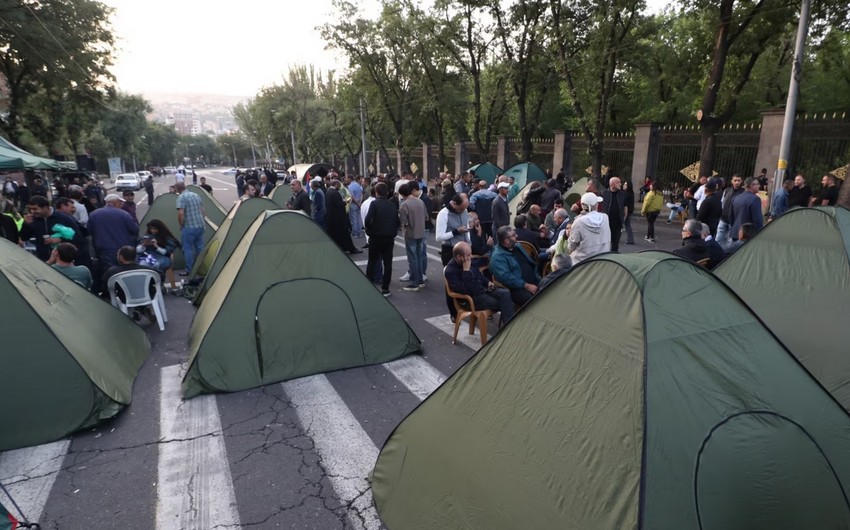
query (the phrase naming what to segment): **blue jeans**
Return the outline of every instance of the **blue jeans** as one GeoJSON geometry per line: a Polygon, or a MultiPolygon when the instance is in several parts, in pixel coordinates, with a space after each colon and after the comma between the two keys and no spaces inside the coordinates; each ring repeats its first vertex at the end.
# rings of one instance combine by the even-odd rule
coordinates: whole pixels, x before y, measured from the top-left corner
{"type": "Polygon", "coordinates": [[[362,219],[360,206],[353,203],[349,204],[349,219],[351,227],[352,237],[361,237],[363,229],[362,224],[362,219]]]}
{"type": "Polygon", "coordinates": [[[720,220],[718,226],[715,239],[721,246],[728,244],[731,236],[730,231],[731,225],[723,220],[720,220]]]}
{"type": "Polygon", "coordinates": [[[419,239],[411,239],[405,238],[405,244],[409,268],[410,282],[413,285],[419,285],[424,283],[423,276],[426,272],[427,264],[426,242],[425,238],[419,239]]]}
{"type": "Polygon", "coordinates": [[[185,258],[185,271],[191,271],[196,257],[203,250],[203,244],[204,228],[188,228],[184,227],[181,232],[182,244],[183,251],[185,258]]]}

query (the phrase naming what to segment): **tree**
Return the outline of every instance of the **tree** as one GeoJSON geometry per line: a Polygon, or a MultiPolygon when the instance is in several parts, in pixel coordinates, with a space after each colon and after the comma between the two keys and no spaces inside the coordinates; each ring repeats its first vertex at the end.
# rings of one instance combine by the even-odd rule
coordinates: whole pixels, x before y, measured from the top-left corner
{"type": "MultiPolygon", "coordinates": [[[[0,11],[3,15],[0,31],[0,74],[5,80],[8,90],[8,111],[0,120],[0,129],[16,144],[25,130],[32,129],[44,133],[53,121],[50,113],[63,110],[61,104],[72,91],[97,100],[102,99],[112,78],[109,68],[112,62],[111,54],[113,39],[108,20],[111,9],[94,0],[44,0],[37,2],[18,0],[0,0],[0,11]],[[35,98],[50,104],[46,107],[32,104],[35,98]]],[[[56,144],[59,137],[55,136],[48,141],[56,144]]]]}
{"type": "Polygon", "coordinates": [[[643,0],[602,0],[566,3],[560,0],[550,0],[550,6],[558,56],[559,71],[566,85],[572,107],[580,130],[587,140],[592,161],[593,175],[598,177],[601,171],[603,148],[610,103],[616,91],[616,74],[621,61],[622,49],[631,45],[639,17],[640,10],[644,7],[643,0]]]}

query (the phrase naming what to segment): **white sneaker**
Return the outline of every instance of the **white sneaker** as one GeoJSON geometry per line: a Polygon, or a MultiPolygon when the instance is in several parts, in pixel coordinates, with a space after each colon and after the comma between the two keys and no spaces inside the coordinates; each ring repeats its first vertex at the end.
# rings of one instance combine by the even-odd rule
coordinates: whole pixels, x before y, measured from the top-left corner
{"type": "Polygon", "coordinates": [[[399,281],[409,281],[410,279],[410,273],[408,272],[403,275],[403,276],[399,278],[399,281]]]}

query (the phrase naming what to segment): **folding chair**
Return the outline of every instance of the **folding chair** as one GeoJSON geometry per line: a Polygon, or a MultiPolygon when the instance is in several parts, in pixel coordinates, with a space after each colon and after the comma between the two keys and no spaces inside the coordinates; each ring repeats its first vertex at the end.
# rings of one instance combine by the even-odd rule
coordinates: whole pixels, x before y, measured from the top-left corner
{"type": "MultiPolygon", "coordinates": [[[[479,328],[482,348],[486,344],[487,340],[487,325],[488,319],[495,313],[491,310],[476,310],[473,300],[470,296],[457,293],[450,288],[448,281],[444,279],[445,285],[446,292],[453,302],[457,313],[452,343],[456,345],[458,331],[462,320],[468,318],[469,320],[469,334],[474,336],[476,329],[476,325],[479,328]]],[[[444,277],[445,279],[445,267],[444,269],[444,277]]]]}
{"type": "Polygon", "coordinates": [[[158,272],[151,270],[132,270],[116,274],[108,279],[107,285],[112,305],[129,316],[129,309],[134,307],[151,306],[155,314],[160,331],[164,331],[167,317],[163,296],[163,286],[158,272]],[[120,287],[125,295],[126,302],[122,302],[116,294],[116,284],[120,287]],[[152,298],[149,290],[152,281],[155,286],[156,295],[152,298]]]}

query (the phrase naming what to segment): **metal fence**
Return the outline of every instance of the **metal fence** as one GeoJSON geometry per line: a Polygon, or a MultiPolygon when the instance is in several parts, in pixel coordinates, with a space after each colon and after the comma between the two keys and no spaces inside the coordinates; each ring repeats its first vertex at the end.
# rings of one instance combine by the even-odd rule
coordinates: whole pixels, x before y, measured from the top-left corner
{"type": "MultiPolygon", "coordinates": [[[[681,171],[699,161],[701,152],[701,134],[698,126],[665,126],[659,130],[659,149],[658,164],[655,177],[667,187],[677,183],[681,186],[688,186],[691,182],[681,171]]],[[[755,165],[761,132],[761,123],[754,124],[725,124],[717,134],[714,171],[720,176],[727,177],[735,173],[745,176],[755,175],[755,165]]]]}
{"type": "Polygon", "coordinates": [[[819,185],[822,176],[838,168],[846,166],[850,161],[850,122],[846,113],[839,114],[810,115],[806,114],[798,116],[795,123],[792,154],[790,162],[790,174],[802,173],[810,185],[815,186],[819,185]]]}
{"type": "MultiPolygon", "coordinates": [[[[602,165],[612,171],[615,176],[630,178],[634,155],[635,135],[631,133],[612,133],[603,136],[603,148],[602,165]]],[[[571,151],[570,156],[572,165],[571,169],[565,167],[566,171],[570,172],[574,180],[589,176],[592,163],[592,158],[588,150],[588,141],[584,136],[578,133],[573,133],[570,138],[570,145],[571,151]]]]}

